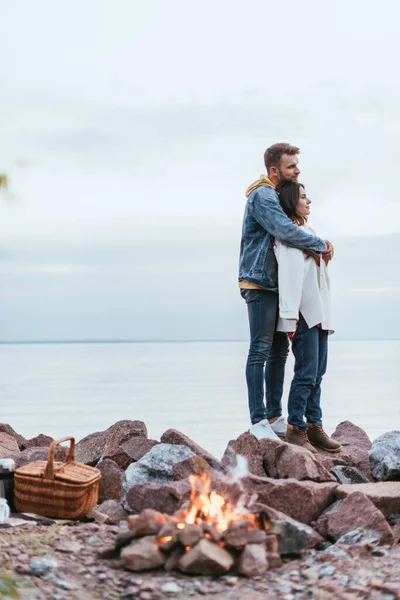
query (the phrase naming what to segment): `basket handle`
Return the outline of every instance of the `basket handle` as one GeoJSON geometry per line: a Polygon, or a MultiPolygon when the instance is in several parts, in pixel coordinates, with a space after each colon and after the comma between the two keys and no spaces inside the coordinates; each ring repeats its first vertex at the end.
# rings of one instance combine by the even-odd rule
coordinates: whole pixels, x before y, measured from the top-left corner
{"type": "Polygon", "coordinates": [[[74,462],[75,458],[75,438],[69,436],[53,441],[50,446],[49,451],[48,461],[45,470],[43,474],[43,478],[51,480],[54,480],[54,456],[57,445],[61,443],[67,441],[71,441],[68,454],[66,459],[66,463],[74,462]]]}

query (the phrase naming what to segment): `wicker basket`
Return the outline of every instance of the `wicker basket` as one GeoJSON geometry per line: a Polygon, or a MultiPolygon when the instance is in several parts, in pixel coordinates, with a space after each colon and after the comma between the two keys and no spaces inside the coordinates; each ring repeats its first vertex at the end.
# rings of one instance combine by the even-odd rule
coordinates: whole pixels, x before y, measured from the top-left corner
{"type": "Polygon", "coordinates": [[[15,471],[14,501],[17,511],[32,513],[44,516],[58,518],[76,518],[83,517],[97,504],[100,478],[101,474],[98,469],[79,463],[75,463],[75,441],[73,437],[66,437],[52,442],[49,449],[48,461],[39,461],[23,466],[15,471]],[[59,443],[70,440],[71,442],[66,462],[54,462],[54,455],[56,447],[59,443]]]}

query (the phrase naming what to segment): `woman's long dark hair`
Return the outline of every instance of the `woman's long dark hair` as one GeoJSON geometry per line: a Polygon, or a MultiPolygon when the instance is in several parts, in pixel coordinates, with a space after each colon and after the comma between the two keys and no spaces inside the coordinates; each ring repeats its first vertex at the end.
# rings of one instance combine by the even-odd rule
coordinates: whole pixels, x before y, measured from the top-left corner
{"type": "Polygon", "coordinates": [[[302,184],[291,181],[283,181],[277,185],[276,190],[278,194],[280,203],[283,210],[290,219],[300,225],[304,225],[307,221],[306,217],[298,215],[296,210],[297,204],[300,198],[300,188],[306,189],[302,184]]]}

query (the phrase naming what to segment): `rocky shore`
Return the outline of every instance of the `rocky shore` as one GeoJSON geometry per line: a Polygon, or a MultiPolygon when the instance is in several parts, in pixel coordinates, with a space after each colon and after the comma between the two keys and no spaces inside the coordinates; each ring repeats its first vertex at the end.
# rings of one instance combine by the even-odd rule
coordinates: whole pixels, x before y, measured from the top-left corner
{"type": "MultiPolygon", "coordinates": [[[[91,434],[76,444],[76,460],[100,469],[102,475],[98,507],[83,521],[62,521],[50,519],[21,519],[19,514],[0,528],[0,597],[30,600],[108,599],[113,600],[215,597],[294,599],[359,598],[400,599],[400,432],[390,432],[372,443],[364,431],[349,422],[340,423],[333,435],[342,445],[342,451],[334,455],[320,450],[316,457],[304,450],[279,441],[258,441],[247,432],[230,441],[221,462],[180,432],[172,429],[165,432],[159,441],[148,439],[146,425],[139,421],[120,421],[104,431],[91,434]],[[209,476],[214,490],[233,502],[246,501],[248,510],[256,510],[268,516],[278,540],[278,552],[269,554],[269,562],[262,575],[250,578],[239,576],[231,570],[220,577],[184,574],[178,571],[168,572],[161,570],[140,572],[121,562],[118,552],[113,551],[126,530],[128,517],[150,509],[164,515],[173,515],[187,507],[191,492],[189,476],[195,474],[209,476]],[[237,455],[247,458],[248,472],[243,469],[244,461],[237,462],[237,455]]],[[[18,467],[36,460],[46,460],[52,437],[42,434],[28,441],[6,424],[0,424],[0,458],[12,457],[18,467]]],[[[56,460],[65,459],[66,448],[58,446],[56,460]]],[[[136,540],[128,539],[133,548],[136,540]]]]}

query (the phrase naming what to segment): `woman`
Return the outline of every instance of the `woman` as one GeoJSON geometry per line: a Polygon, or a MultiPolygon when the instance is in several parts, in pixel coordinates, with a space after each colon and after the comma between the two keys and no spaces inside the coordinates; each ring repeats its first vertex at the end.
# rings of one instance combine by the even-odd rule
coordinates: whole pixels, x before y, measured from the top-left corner
{"type": "MultiPolygon", "coordinates": [[[[274,247],[278,265],[279,297],[279,316],[277,330],[287,332],[292,342],[292,349],[295,359],[294,375],[291,385],[288,403],[288,423],[286,437],[287,442],[301,446],[315,454],[314,445],[333,453],[341,450],[340,444],[325,433],[322,426],[322,413],[320,404],[321,382],[327,367],[328,336],[333,330],[330,308],[330,293],[327,266],[318,253],[307,254],[276,241],[274,247]]],[[[304,185],[289,181],[284,181],[276,187],[283,210],[293,222],[306,231],[315,235],[314,231],[306,225],[310,210],[311,200],[307,197],[304,185]]]]}

